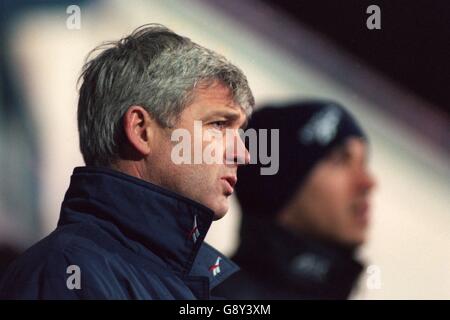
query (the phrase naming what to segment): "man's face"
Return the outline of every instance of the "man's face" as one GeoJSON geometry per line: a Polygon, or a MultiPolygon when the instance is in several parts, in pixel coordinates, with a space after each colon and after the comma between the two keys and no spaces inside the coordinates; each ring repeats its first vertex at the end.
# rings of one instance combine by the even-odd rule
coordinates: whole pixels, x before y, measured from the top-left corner
{"type": "Polygon", "coordinates": [[[345,245],[358,246],[364,243],[369,222],[369,203],[370,193],[374,185],[374,178],[369,174],[366,160],[367,146],[363,141],[357,138],[350,138],[344,145],[333,150],[330,155],[316,165],[291,204],[280,217],[285,225],[302,232],[337,242],[345,245]]]}
{"type": "Polygon", "coordinates": [[[183,110],[174,128],[159,128],[154,138],[154,150],[151,157],[151,161],[148,166],[150,180],[166,188],[198,202],[213,210],[215,219],[223,218],[229,207],[228,198],[233,192],[234,185],[237,181],[237,170],[238,164],[249,163],[249,155],[237,131],[246,123],[246,115],[240,106],[234,103],[228,88],[218,83],[208,87],[198,87],[194,93],[194,99],[190,105],[183,110]],[[175,129],[183,129],[188,132],[191,139],[190,147],[190,163],[177,164],[173,159],[173,150],[178,141],[170,141],[175,129]],[[194,163],[195,145],[201,146],[202,156],[204,150],[218,150],[218,156],[221,161],[206,163],[203,158],[200,163],[194,163]],[[210,133],[209,140],[204,138],[210,133]],[[195,130],[194,120],[198,124],[195,130]],[[228,139],[224,139],[227,130],[228,139]]]}

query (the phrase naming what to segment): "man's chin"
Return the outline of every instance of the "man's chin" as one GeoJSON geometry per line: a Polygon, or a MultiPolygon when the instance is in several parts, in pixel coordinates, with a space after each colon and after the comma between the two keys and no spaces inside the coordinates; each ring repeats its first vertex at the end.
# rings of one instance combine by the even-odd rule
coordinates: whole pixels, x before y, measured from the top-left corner
{"type": "Polygon", "coordinates": [[[365,234],[363,235],[358,234],[353,237],[347,239],[346,238],[344,242],[347,246],[355,248],[355,249],[362,246],[363,245],[367,242],[367,237],[365,234]]]}
{"type": "Polygon", "coordinates": [[[227,202],[223,204],[219,207],[214,210],[214,215],[213,220],[218,220],[224,217],[228,211],[229,207],[228,202],[228,200],[225,201],[227,202]]]}

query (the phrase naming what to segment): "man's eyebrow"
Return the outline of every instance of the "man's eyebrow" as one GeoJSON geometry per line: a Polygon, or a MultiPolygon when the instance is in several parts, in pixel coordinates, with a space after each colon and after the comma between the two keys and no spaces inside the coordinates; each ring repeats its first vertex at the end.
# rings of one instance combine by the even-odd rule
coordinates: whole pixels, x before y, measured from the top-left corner
{"type": "MultiPolygon", "coordinates": [[[[227,118],[229,120],[234,121],[238,120],[241,116],[242,113],[238,111],[218,110],[216,110],[211,112],[206,115],[207,118],[214,117],[219,117],[219,116],[227,118]]],[[[248,121],[247,117],[244,112],[245,121],[240,127],[241,129],[245,129],[248,123],[248,121]]]]}
{"type": "Polygon", "coordinates": [[[350,151],[350,147],[348,143],[345,142],[343,143],[342,144],[335,147],[335,151],[338,152],[348,152],[350,151]]]}
{"type": "Polygon", "coordinates": [[[335,155],[342,154],[348,152],[349,152],[348,144],[346,143],[342,143],[344,144],[340,144],[332,148],[328,154],[328,157],[331,157],[335,155]]]}

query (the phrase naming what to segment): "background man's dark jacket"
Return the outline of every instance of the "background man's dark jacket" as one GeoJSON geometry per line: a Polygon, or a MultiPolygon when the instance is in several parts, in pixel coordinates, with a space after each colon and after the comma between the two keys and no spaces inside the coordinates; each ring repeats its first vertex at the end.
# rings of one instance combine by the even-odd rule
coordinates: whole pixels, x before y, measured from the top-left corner
{"type": "Polygon", "coordinates": [[[276,226],[273,220],[266,221],[255,217],[245,217],[241,231],[241,244],[232,260],[240,266],[241,270],[233,275],[226,281],[213,290],[214,294],[230,299],[347,299],[364,267],[354,259],[354,250],[347,248],[343,248],[334,244],[322,242],[310,238],[294,235],[281,228],[276,226]]]}
{"type": "Polygon", "coordinates": [[[109,169],[84,167],[75,169],[62,206],[58,226],[55,231],[32,247],[10,266],[0,285],[0,298],[15,299],[210,299],[210,290],[238,269],[233,263],[203,241],[213,219],[213,211],[191,200],[139,179],[109,169]],[[79,266],[80,288],[76,287],[75,270],[79,266]]]}

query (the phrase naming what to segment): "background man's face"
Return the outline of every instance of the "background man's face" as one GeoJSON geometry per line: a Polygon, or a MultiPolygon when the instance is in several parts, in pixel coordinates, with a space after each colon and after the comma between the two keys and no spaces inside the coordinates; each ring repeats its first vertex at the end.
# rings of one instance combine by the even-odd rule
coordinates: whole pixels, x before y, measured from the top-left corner
{"type": "Polygon", "coordinates": [[[219,219],[225,215],[229,207],[228,199],[232,192],[237,179],[237,163],[249,163],[249,155],[237,131],[246,121],[246,116],[241,107],[234,102],[228,88],[218,83],[208,87],[200,87],[196,89],[193,102],[183,110],[173,129],[161,129],[155,138],[156,146],[149,169],[153,181],[162,186],[194,200],[208,207],[213,210],[215,219],[219,219]],[[173,148],[177,142],[171,141],[171,135],[174,129],[186,129],[191,135],[191,156],[192,162],[188,164],[177,164],[172,161],[171,156],[173,148]],[[219,150],[222,163],[206,164],[203,159],[201,164],[194,164],[194,147],[197,142],[202,148],[202,152],[207,145],[209,148],[219,150]],[[202,121],[201,126],[202,136],[194,135],[194,121],[202,121]],[[207,129],[215,134],[210,141],[203,141],[207,129]],[[227,144],[225,136],[226,129],[232,129],[233,135],[227,144]],[[239,148],[242,152],[237,152],[239,148]]]}
{"type": "Polygon", "coordinates": [[[333,150],[329,156],[318,163],[309,176],[284,215],[284,223],[297,230],[346,245],[359,246],[366,240],[367,229],[369,222],[369,202],[370,192],[374,185],[374,178],[369,174],[366,160],[367,146],[363,141],[357,138],[350,138],[344,145],[333,150]]]}

